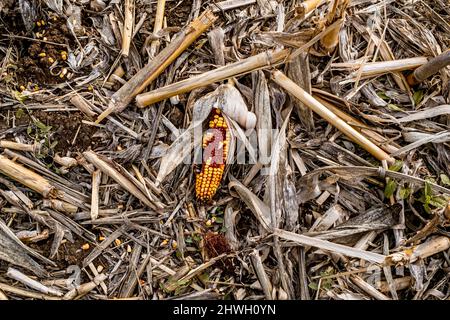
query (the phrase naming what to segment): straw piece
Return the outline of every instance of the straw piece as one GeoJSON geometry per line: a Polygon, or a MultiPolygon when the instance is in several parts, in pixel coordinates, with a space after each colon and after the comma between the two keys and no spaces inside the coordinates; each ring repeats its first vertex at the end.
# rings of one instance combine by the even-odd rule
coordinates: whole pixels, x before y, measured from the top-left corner
{"type": "Polygon", "coordinates": [[[163,50],[147,65],[138,72],[111,97],[111,101],[108,107],[98,118],[96,122],[97,124],[113,112],[119,112],[125,109],[135,96],[140,93],[151,83],[185,50],[205,31],[210,27],[217,18],[210,10],[206,10],[203,14],[196,19],[188,26],[180,32],[176,38],[163,50]]]}
{"type": "MultiPolygon", "coordinates": [[[[153,33],[156,34],[163,28],[164,17],[165,11],[166,0],[158,0],[156,13],[155,20],[154,24],[153,33]]],[[[150,51],[150,56],[153,57],[156,53],[160,45],[160,41],[159,40],[155,40],[151,42],[150,51]]]]}
{"type": "Polygon", "coordinates": [[[393,163],[395,160],[384,151],[353,128],[318,101],[296,84],[280,71],[274,71],[272,74],[274,81],[299,100],[334,126],[352,140],[357,143],[379,160],[385,160],[389,163],[393,163]]]}
{"type": "MultiPolygon", "coordinates": [[[[395,290],[399,291],[404,290],[410,287],[412,280],[413,279],[409,276],[405,276],[407,277],[397,278],[393,280],[395,290]]],[[[381,291],[382,292],[389,292],[389,285],[387,281],[379,281],[375,283],[375,288],[381,291]]]]}
{"type": "Polygon", "coordinates": [[[241,75],[279,63],[287,57],[289,52],[288,50],[281,50],[277,51],[267,51],[240,61],[206,72],[202,74],[155,90],[148,93],[141,94],[136,97],[136,101],[139,107],[142,108],[171,97],[191,91],[195,89],[203,87],[216,82],[222,81],[235,76],[241,75]]]}
{"type": "Polygon", "coordinates": [[[374,143],[378,146],[385,151],[390,154],[398,152],[398,148],[390,144],[386,143],[387,139],[375,131],[370,130],[365,128],[366,126],[364,123],[351,116],[337,107],[325,100],[316,95],[313,94],[313,97],[334,113],[348,124],[365,136],[374,143]]]}
{"type": "Polygon", "coordinates": [[[87,151],[82,154],[87,160],[104,173],[110,177],[114,180],[126,190],[132,194],[140,200],[146,205],[156,210],[158,210],[153,203],[140,191],[136,185],[135,185],[106,161],[104,160],[98,155],[92,151],[87,151]]]}
{"type": "Polygon", "coordinates": [[[422,66],[427,63],[428,59],[425,57],[415,57],[404,59],[383,61],[366,63],[361,65],[361,64],[357,62],[351,63],[348,62],[344,63],[337,63],[332,65],[332,67],[339,68],[348,68],[356,70],[350,74],[350,77],[367,77],[380,75],[388,73],[414,69],[422,66]]]}
{"type": "MultiPolygon", "coordinates": [[[[322,0],[305,0],[307,1],[303,1],[296,9],[296,13],[302,16],[303,16],[314,10],[323,2],[325,2],[322,0]]],[[[327,1],[329,0],[325,0],[327,1]]]]}
{"type": "Polygon", "coordinates": [[[51,208],[60,212],[70,214],[68,215],[72,215],[74,214],[78,211],[78,207],[67,202],[56,199],[43,199],[43,207],[46,207],[51,208]]]}
{"type": "Polygon", "coordinates": [[[124,15],[125,15],[123,31],[122,38],[122,54],[124,57],[128,57],[130,48],[133,31],[134,19],[134,0],[125,0],[125,11],[124,15]]]}
{"type": "Polygon", "coordinates": [[[309,246],[314,247],[334,253],[337,253],[352,257],[361,259],[375,263],[379,263],[380,264],[384,263],[386,257],[383,255],[346,246],[338,244],[332,242],[311,237],[294,233],[279,229],[275,229],[273,234],[283,239],[287,240],[292,241],[303,246],[309,246]]]}
{"type": "Polygon", "coordinates": [[[72,300],[78,297],[84,296],[94,289],[99,285],[105,280],[109,277],[105,274],[100,274],[94,278],[93,281],[83,284],[75,288],[68,292],[64,295],[63,300],[72,300]]]}
{"type": "Polygon", "coordinates": [[[9,267],[6,274],[9,278],[13,279],[20,282],[28,287],[38,291],[45,294],[48,294],[60,297],[64,295],[61,291],[48,287],[33,279],[32,279],[19,271],[13,268],[9,267]]]}
{"type": "Polygon", "coordinates": [[[272,293],[272,291],[273,287],[265,270],[258,250],[253,249],[253,250],[250,254],[250,256],[252,263],[254,269],[264,293],[267,300],[273,300],[272,293]]]}
{"type": "Polygon", "coordinates": [[[45,197],[57,197],[58,193],[57,189],[53,186],[52,186],[48,180],[28,169],[1,155],[0,156],[0,172],[22,184],[39,193],[45,197]]]}
{"type": "Polygon", "coordinates": [[[94,220],[98,218],[99,212],[99,188],[101,180],[101,172],[100,170],[96,170],[92,175],[92,187],[91,208],[91,220],[94,220]]]}
{"type": "Polygon", "coordinates": [[[402,264],[415,262],[419,259],[424,259],[438,253],[446,250],[450,248],[450,238],[445,236],[441,236],[432,239],[415,247],[410,248],[398,253],[394,253],[387,257],[386,261],[390,264],[402,264]]]}
{"type": "Polygon", "coordinates": [[[415,85],[425,80],[433,75],[437,73],[442,69],[449,65],[450,65],[450,49],[434,58],[433,58],[418,68],[411,74],[407,77],[408,85],[415,85]]]}
{"type": "Polygon", "coordinates": [[[56,297],[40,293],[37,293],[29,291],[2,283],[0,283],[0,290],[3,290],[4,292],[8,292],[19,296],[29,298],[41,300],[61,300],[61,298],[56,297]]]}
{"type": "Polygon", "coordinates": [[[92,109],[88,102],[81,96],[77,94],[75,96],[70,99],[70,102],[90,118],[93,119],[96,115],[96,114],[92,109]]]}
{"type": "Polygon", "coordinates": [[[253,4],[257,2],[256,0],[231,0],[227,1],[222,1],[211,5],[213,12],[218,12],[225,11],[248,5],[253,4]]]}
{"type": "Polygon", "coordinates": [[[2,148],[14,150],[30,152],[35,153],[39,150],[40,146],[40,144],[36,143],[32,145],[20,143],[15,142],[6,140],[0,140],[0,147],[2,148]]]}

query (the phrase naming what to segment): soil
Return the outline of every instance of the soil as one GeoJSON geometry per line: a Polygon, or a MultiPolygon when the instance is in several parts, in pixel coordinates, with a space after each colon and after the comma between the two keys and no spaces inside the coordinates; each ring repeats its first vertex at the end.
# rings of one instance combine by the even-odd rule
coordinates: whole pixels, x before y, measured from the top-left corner
{"type": "MultiPolygon", "coordinates": [[[[81,269],[82,262],[85,257],[89,254],[92,249],[86,250],[82,250],[81,248],[86,242],[80,239],[75,239],[74,243],[66,242],[61,245],[58,250],[56,257],[51,259],[56,263],[60,269],[65,269],[71,265],[78,265],[81,269]]],[[[51,237],[44,241],[32,244],[30,244],[30,247],[39,253],[46,257],[50,257],[51,248],[53,241],[53,237],[51,237]]]]}
{"type": "MultiPolygon", "coordinates": [[[[0,114],[0,133],[13,127],[11,122],[8,123],[6,117],[7,112],[4,113],[6,114],[0,114]]],[[[31,120],[29,116],[25,114],[22,117],[18,118],[16,116],[14,125],[17,127],[20,126],[28,126],[31,120]]]]}
{"type": "Polygon", "coordinates": [[[33,116],[47,126],[51,126],[51,140],[58,142],[53,150],[64,155],[69,151],[72,152],[81,152],[92,148],[94,149],[98,142],[98,139],[92,137],[98,128],[82,123],[84,116],[81,112],[49,112],[38,111],[33,112],[33,116]],[[74,145],[72,142],[76,134],[77,135],[74,145]]]}
{"type": "Polygon", "coordinates": [[[68,48],[75,46],[75,39],[67,27],[65,20],[58,17],[49,10],[47,13],[48,17],[37,17],[35,21],[33,30],[29,33],[27,33],[20,14],[16,11],[10,11],[8,15],[1,17],[1,33],[7,34],[11,34],[11,39],[20,51],[20,57],[11,68],[15,69],[14,72],[16,76],[16,90],[22,91],[24,86],[28,91],[33,91],[47,87],[49,85],[60,83],[66,81],[66,76],[60,78],[59,74],[66,63],[64,62],[67,58],[68,48]],[[57,63],[51,73],[50,68],[56,61],[57,63]]]}
{"type": "Polygon", "coordinates": [[[167,21],[168,27],[182,27],[186,24],[190,14],[191,10],[191,3],[187,1],[178,1],[182,3],[178,3],[174,7],[168,6],[167,15],[167,21]]]}
{"type": "Polygon", "coordinates": [[[61,71],[64,66],[68,51],[67,47],[48,43],[64,44],[70,46],[74,40],[64,21],[55,17],[46,20],[41,19],[39,23],[45,22],[40,26],[36,25],[33,34],[37,41],[24,41],[25,51],[26,52],[19,63],[19,68],[17,73],[20,87],[21,84],[29,90],[35,90],[36,86],[39,88],[47,85],[60,83],[66,81],[66,76],[61,77],[61,71]],[[51,73],[51,67],[56,61],[58,63],[51,73]],[[46,42],[38,41],[45,40],[46,42]]]}
{"type": "MultiPolygon", "coordinates": [[[[82,112],[56,112],[32,111],[30,115],[25,113],[19,118],[15,117],[15,127],[22,126],[24,131],[28,126],[35,129],[29,134],[34,137],[37,127],[30,116],[31,115],[46,126],[51,127],[49,132],[50,144],[57,142],[53,149],[54,153],[59,153],[65,155],[69,152],[82,152],[90,149],[96,149],[101,143],[100,138],[94,138],[93,136],[98,130],[96,127],[84,124],[82,120],[86,118],[82,112]],[[72,144],[76,134],[77,136],[74,144],[72,144]]],[[[0,132],[4,131],[11,127],[11,121],[8,125],[6,118],[0,116],[0,132]]],[[[13,134],[9,133],[4,138],[13,138],[13,134]]]]}

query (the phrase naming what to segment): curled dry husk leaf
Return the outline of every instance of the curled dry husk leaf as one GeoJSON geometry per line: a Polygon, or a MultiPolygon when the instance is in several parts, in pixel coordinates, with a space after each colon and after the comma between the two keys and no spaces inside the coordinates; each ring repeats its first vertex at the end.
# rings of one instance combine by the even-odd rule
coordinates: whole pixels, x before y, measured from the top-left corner
{"type": "MultiPolygon", "coordinates": [[[[166,155],[161,158],[161,163],[157,177],[157,184],[159,184],[187,157],[191,155],[193,148],[198,149],[201,145],[202,133],[202,124],[209,115],[213,107],[222,110],[228,122],[233,125],[228,127],[231,129],[232,137],[232,144],[234,144],[234,135],[237,134],[240,139],[246,141],[245,134],[236,122],[242,125],[252,127],[256,124],[256,118],[253,113],[249,112],[245,103],[239,91],[231,84],[220,85],[215,91],[202,97],[196,101],[193,107],[193,117],[192,122],[185,132],[178,137],[167,150],[166,155]]],[[[230,144],[229,157],[234,153],[230,144]]],[[[244,144],[248,147],[248,143],[244,144]]]]}
{"type": "Polygon", "coordinates": [[[242,200],[246,203],[249,209],[253,212],[255,216],[262,226],[266,231],[270,232],[272,228],[272,220],[270,210],[268,206],[246,187],[236,179],[232,179],[228,186],[230,190],[234,188],[239,195],[242,200]]]}

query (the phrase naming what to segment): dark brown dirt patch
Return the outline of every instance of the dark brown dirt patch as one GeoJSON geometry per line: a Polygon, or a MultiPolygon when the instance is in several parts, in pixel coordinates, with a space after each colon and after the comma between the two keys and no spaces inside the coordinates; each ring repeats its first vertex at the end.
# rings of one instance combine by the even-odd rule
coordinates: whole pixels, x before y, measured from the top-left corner
{"type": "Polygon", "coordinates": [[[167,21],[168,27],[181,27],[185,26],[189,17],[189,15],[191,11],[191,3],[186,1],[178,1],[180,2],[175,2],[172,4],[167,4],[167,21]]]}
{"type": "Polygon", "coordinates": [[[74,152],[76,151],[81,152],[87,150],[97,142],[97,139],[92,137],[98,128],[82,123],[84,116],[81,112],[48,112],[39,111],[33,112],[33,116],[47,126],[51,126],[50,135],[50,144],[57,141],[54,151],[65,155],[69,151],[74,152]]]}
{"type": "MultiPolygon", "coordinates": [[[[65,269],[71,265],[77,265],[81,267],[83,259],[89,254],[92,249],[84,250],[81,248],[86,242],[81,239],[75,239],[74,244],[67,241],[60,246],[57,253],[56,257],[52,260],[57,264],[60,269],[65,269]]],[[[53,237],[51,237],[44,241],[32,244],[29,245],[32,249],[46,257],[50,257],[51,248],[53,241],[53,237]]]]}
{"type": "Polygon", "coordinates": [[[54,16],[48,19],[41,19],[36,21],[33,33],[35,40],[27,40],[23,42],[24,46],[24,54],[19,63],[17,73],[20,90],[20,85],[31,91],[41,88],[50,84],[60,83],[66,80],[67,75],[63,76],[61,72],[65,66],[68,55],[68,46],[72,45],[74,41],[73,37],[66,25],[66,21],[60,18],[54,16]]]}

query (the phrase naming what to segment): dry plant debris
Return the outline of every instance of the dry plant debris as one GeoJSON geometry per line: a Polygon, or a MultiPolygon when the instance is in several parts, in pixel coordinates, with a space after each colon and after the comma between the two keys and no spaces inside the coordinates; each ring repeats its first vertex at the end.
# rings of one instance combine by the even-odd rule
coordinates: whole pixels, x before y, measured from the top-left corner
{"type": "Polygon", "coordinates": [[[270,299],[369,299],[392,300],[421,299],[450,300],[450,37],[450,11],[445,0],[386,0],[243,0],[217,1],[7,0],[0,3],[0,300],[31,299],[226,299],[247,300],[270,299]],[[218,127],[219,135],[205,131],[218,127]]]}

